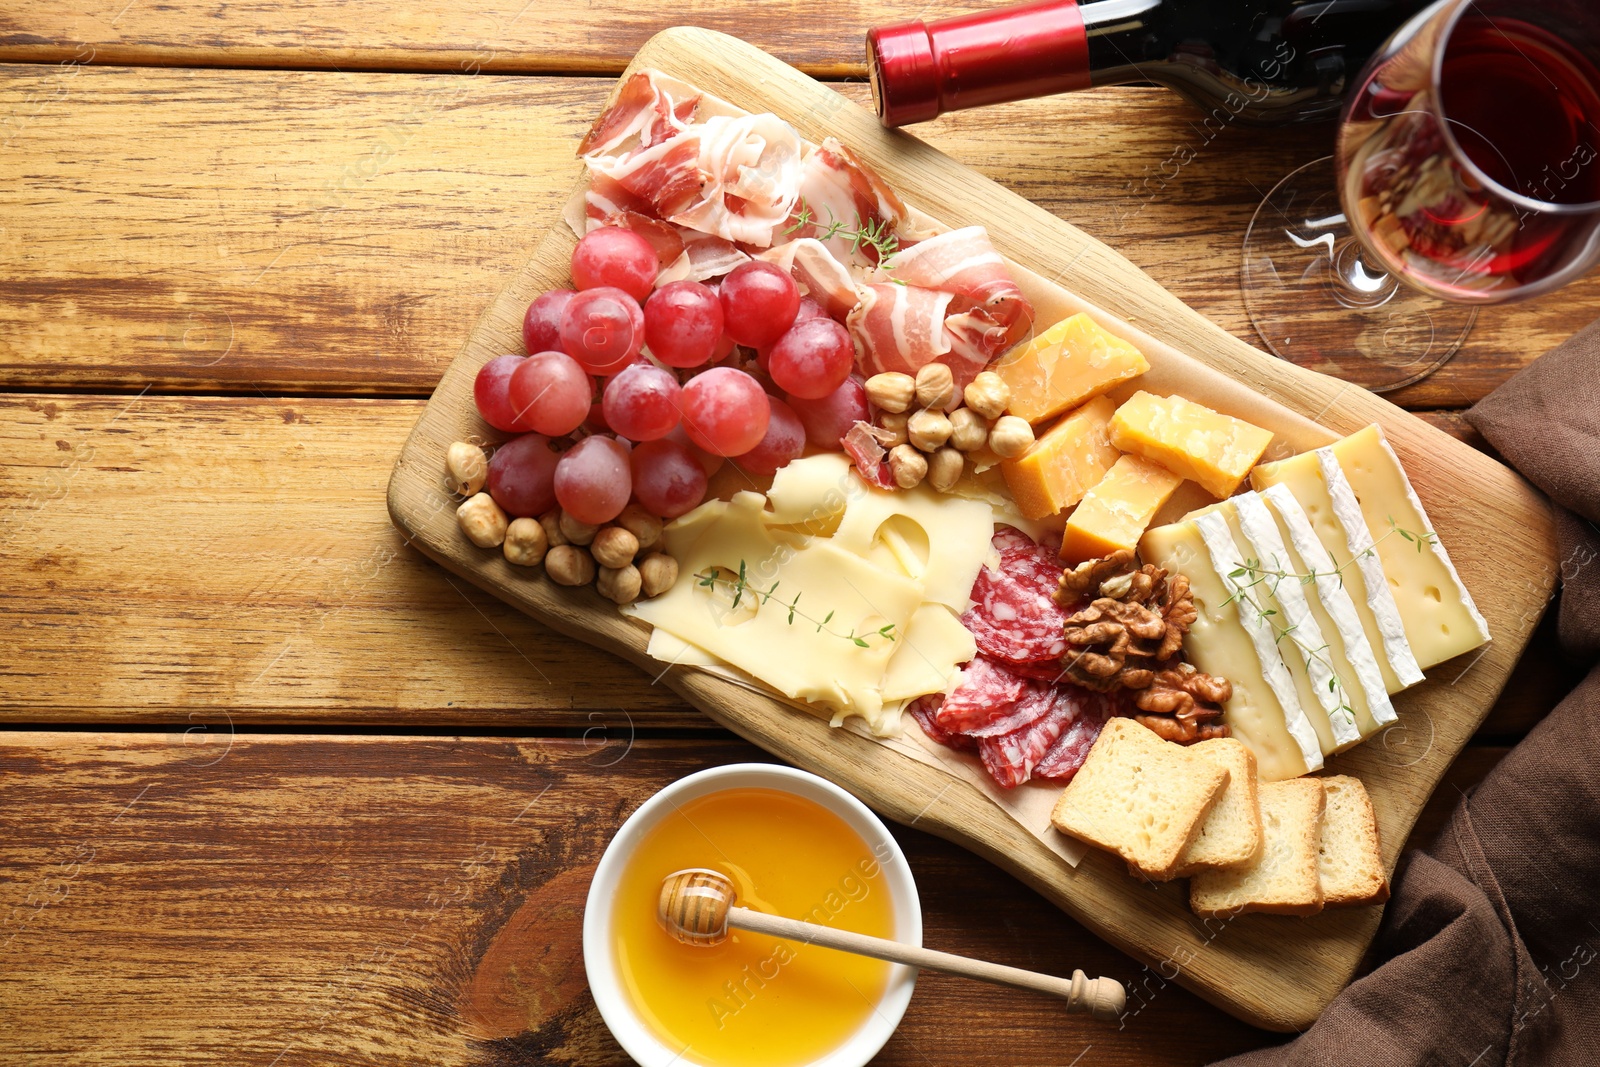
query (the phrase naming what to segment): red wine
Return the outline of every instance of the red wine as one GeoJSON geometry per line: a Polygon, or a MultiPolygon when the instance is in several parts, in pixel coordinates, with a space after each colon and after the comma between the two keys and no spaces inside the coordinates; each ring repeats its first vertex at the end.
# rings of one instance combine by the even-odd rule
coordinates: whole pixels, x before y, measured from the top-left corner
{"type": "Polygon", "coordinates": [[[925,24],[919,21],[869,31],[867,51],[877,109],[886,126],[929,120],[946,111],[1107,84],[1153,81],[1182,93],[1224,121],[1268,126],[1337,116],[1349,79],[1396,27],[1425,5],[1426,0],[1100,0],[1080,4],[1072,0],[1043,1],[925,24]]]}

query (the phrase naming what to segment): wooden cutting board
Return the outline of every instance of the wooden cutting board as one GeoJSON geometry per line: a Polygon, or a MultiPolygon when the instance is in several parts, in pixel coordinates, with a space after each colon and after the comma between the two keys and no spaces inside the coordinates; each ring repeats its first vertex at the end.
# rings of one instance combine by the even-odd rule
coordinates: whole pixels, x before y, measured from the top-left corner
{"type": "MultiPolygon", "coordinates": [[[[1372,394],[1267,356],[1202,318],[1110,248],[907,134],[884,130],[870,112],[735,37],[679,27],[653,37],[628,70],[652,66],[752,111],[771,111],[788,120],[811,142],[835,135],[865,158],[911,203],[951,226],[984,224],[1001,253],[1029,273],[1030,296],[1067,308],[1071,301],[1058,287],[1124,321],[1120,329],[1139,336],[1154,367],[1146,383],[1157,392],[1177,390],[1224,409],[1253,410],[1296,447],[1309,447],[1377,421],[1383,425],[1495,635],[1487,649],[1433,669],[1430,680],[1399,698],[1400,723],[1331,765],[1365,780],[1377,810],[1389,868],[1433,788],[1493,704],[1552,595],[1556,575],[1553,524],[1546,502],[1515,473],[1372,394]]],[[[475,549],[458,531],[442,462],[449,442],[488,435],[472,404],[472,380],[483,361],[521,348],[520,324],[526,305],[541,291],[567,285],[573,235],[554,218],[551,230],[524,269],[493,302],[448,370],[399,458],[389,488],[390,515],[414,546],[434,560],[565,634],[609,650],[647,671],[721,724],[786,760],[839,782],[891,819],[945,836],[1004,868],[1146,966],[1128,976],[1131,1024],[1143,1002],[1173,981],[1252,1024],[1279,1031],[1304,1029],[1351,978],[1379,923],[1381,908],[1332,910],[1308,919],[1247,914],[1230,922],[1200,921],[1188,911],[1183,883],[1155,886],[1130,878],[1121,862],[1093,850],[1076,869],[1066,864],[968,783],[726,680],[692,669],[664,667],[645,654],[646,632],[589,589],[567,589],[505,563],[499,552],[475,549]]],[[[1070,173],[1070,157],[1040,161],[1070,173]]]]}

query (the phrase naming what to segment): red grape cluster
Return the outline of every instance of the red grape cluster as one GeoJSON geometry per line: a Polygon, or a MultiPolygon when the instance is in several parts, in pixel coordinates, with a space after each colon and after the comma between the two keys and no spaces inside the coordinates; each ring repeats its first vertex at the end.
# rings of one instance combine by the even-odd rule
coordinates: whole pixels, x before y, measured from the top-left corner
{"type": "Polygon", "coordinates": [[[761,260],[744,263],[717,282],[673,281],[656,288],[660,260],[647,240],[625,227],[600,227],[579,240],[571,259],[574,288],[546,292],[531,303],[522,324],[527,356],[503,355],[484,364],[475,380],[475,406],[492,427],[518,436],[495,452],[488,475],[489,493],[511,517],[537,516],[558,505],[582,523],[603,524],[615,518],[631,499],[666,520],[685,514],[704,500],[708,479],[727,457],[754,474],[770,474],[802,454],[807,443],[833,448],[855,421],[868,418],[865,391],[854,371],[854,346],[847,330],[801,294],[789,274],[761,260]],[[587,434],[563,451],[555,439],[587,434]],[[738,346],[756,351],[754,362],[742,363],[738,346]]]}

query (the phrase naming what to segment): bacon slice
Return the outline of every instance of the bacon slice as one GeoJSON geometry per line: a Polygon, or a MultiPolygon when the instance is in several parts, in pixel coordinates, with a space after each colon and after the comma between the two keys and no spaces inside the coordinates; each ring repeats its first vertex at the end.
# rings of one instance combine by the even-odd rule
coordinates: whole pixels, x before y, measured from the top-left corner
{"type": "Polygon", "coordinates": [[[640,147],[646,147],[670,138],[690,125],[700,99],[699,93],[675,99],[672,89],[658,82],[651,72],[640,72],[629,78],[620,91],[616,102],[597,119],[578,147],[580,155],[614,151],[636,137],[640,147]]]}
{"type": "Polygon", "coordinates": [[[943,327],[953,295],[948,292],[891,283],[874,283],[858,288],[859,302],[845,321],[857,344],[859,362],[866,375],[892,371],[914,374],[921,366],[937,360],[949,352],[949,341],[943,327]]]}
{"type": "MultiPolygon", "coordinates": [[[[805,159],[796,207],[788,223],[794,238],[817,238],[837,222],[850,231],[868,228],[887,234],[897,234],[907,212],[905,204],[878,174],[843,144],[830,136],[805,159]]],[[[848,266],[872,266],[878,263],[877,248],[837,234],[825,242],[834,258],[848,266]]]]}
{"type": "Polygon", "coordinates": [[[848,269],[831,252],[828,246],[815,239],[805,238],[788,242],[758,254],[756,258],[769,262],[791,274],[803,295],[809,295],[831,317],[842,323],[859,301],[855,283],[848,269]]]}

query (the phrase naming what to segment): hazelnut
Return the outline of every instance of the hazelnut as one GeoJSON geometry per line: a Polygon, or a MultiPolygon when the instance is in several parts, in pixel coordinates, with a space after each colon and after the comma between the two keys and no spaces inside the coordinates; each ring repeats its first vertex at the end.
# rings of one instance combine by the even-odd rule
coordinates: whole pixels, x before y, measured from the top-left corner
{"type": "Polygon", "coordinates": [[[641,590],[641,574],[631,563],[620,568],[600,567],[596,581],[597,592],[619,605],[630,603],[638,597],[641,590]]]}
{"type": "Polygon", "coordinates": [[[638,538],[632,533],[619,526],[607,526],[597,531],[589,548],[596,562],[604,568],[621,568],[629,566],[640,547],[638,538]]]}
{"type": "Polygon", "coordinates": [[[929,408],[916,412],[909,419],[907,425],[908,442],[915,448],[924,452],[932,452],[944,446],[951,436],[952,426],[950,419],[941,411],[929,408]]]}
{"type": "Polygon", "coordinates": [[[947,415],[951,425],[949,444],[960,451],[969,452],[982,448],[987,441],[991,425],[988,419],[967,407],[960,407],[947,415]]]}
{"type": "Polygon", "coordinates": [[[927,480],[930,485],[939,492],[949,492],[959,479],[964,469],[965,459],[961,451],[948,446],[935,451],[927,460],[928,467],[927,480]]]}
{"type": "Polygon", "coordinates": [[[543,527],[536,519],[520,517],[511,522],[507,529],[503,545],[503,552],[508,562],[518,566],[536,566],[544,560],[548,547],[548,540],[543,527]]]}
{"type": "Polygon", "coordinates": [[[483,489],[487,474],[487,462],[481,448],[466,442],[456,441],[448,447],[446,459],[446,468],[452,491],[465,497],[471,497],[483,489]]]}
{"type": "Polygon", "coordinates": [[[1026,420],[1014,415],[1005,415],[997,419],[990,433],[988,443],[990,449],[1002,459],[1013,459],[1020,455],[1033,445],[1035,438],[1032,428],[1026,420]]]}
{"type": "Polygon", "coordinates": [[[488,548],[499,546],[504,540],[508,525],[508,517],[488,493],[479,492],[461,504],[457,510],[457,516],[461,529],[477,547],[488,548]]]}
{"type": "Polygon", "coordinates": [[[642,590],[646,597],[653,597],[669,589],[676,583],[679,569],[676,559],[663,553],[655,552],[646,556],[638,565],[642,590]]]}
{"type": "Polygon", "coordinates": [[[907,442],[907,427],[909,416],[904,413],[887,413],[880,416],[879,425],[888,434],[887,439],[879,438],[885,448],[891,448],[907,442]]]}
{"type": "Polygon", "coordinates": [[[1006,382],[994,371],[983,371],[964,389],[964,399],[967,407],[987,419],[996,419],[1003,415],[1009,403],[1011,391],[1006,382]]]}
{"type": "Polygon", "coordinates": [[[895,447],[889,452],[888,461],[891,472],[897,484],[903,489],[910,489],[921,483],[928,472],[928,462],[925,456],[910,444],[903,444],[895,447]]]}
{"type": "Polygon", "coordinates": [[[601,527],[579,521],[563,510],[558,518],[560,529],[567,542],[576,545],[586,545],[590,544],[601,527]]]}
{"type": "Polygon", "coordinates": [[[539,517],[539,521],[545,532],[548,546],[552,548],[571,543],[562,531],[560,525],[561,512],[559,508],[550,511],[539,517]]]}
{"type": "Polygon", "coordinates": [[[581,586],[589,584],[595,578],[595,564],[588,552],[581,548],[568,544],[562,544],[549,549],[544,561],[547,573],[555,583],[567,586],[581,586]]]}
{"type": "Polygon", "coordinates": [[[662,520],[637,503],[630,503],[615,520],[618,526],[634,535],[641,549],[648,548],[659,540],[663,527],[662,520]]]}
{"type": "Polygon", "coordinates": [[[917,403],[921,408],[944,410],[954,398],[955,394],[954,378],[951,370],[948,366],[938,363],[929,363],[919,368],[915,380],[915,394],[917,403]]]}
{"type": "Polygon", "coordinates": [[[869,402],[883,412],[899,414],[906,411],[917,393],[916,383],[911,376],[897,372],[888,372],[874,375],[866,380],[865,389],[869,402]]]}

